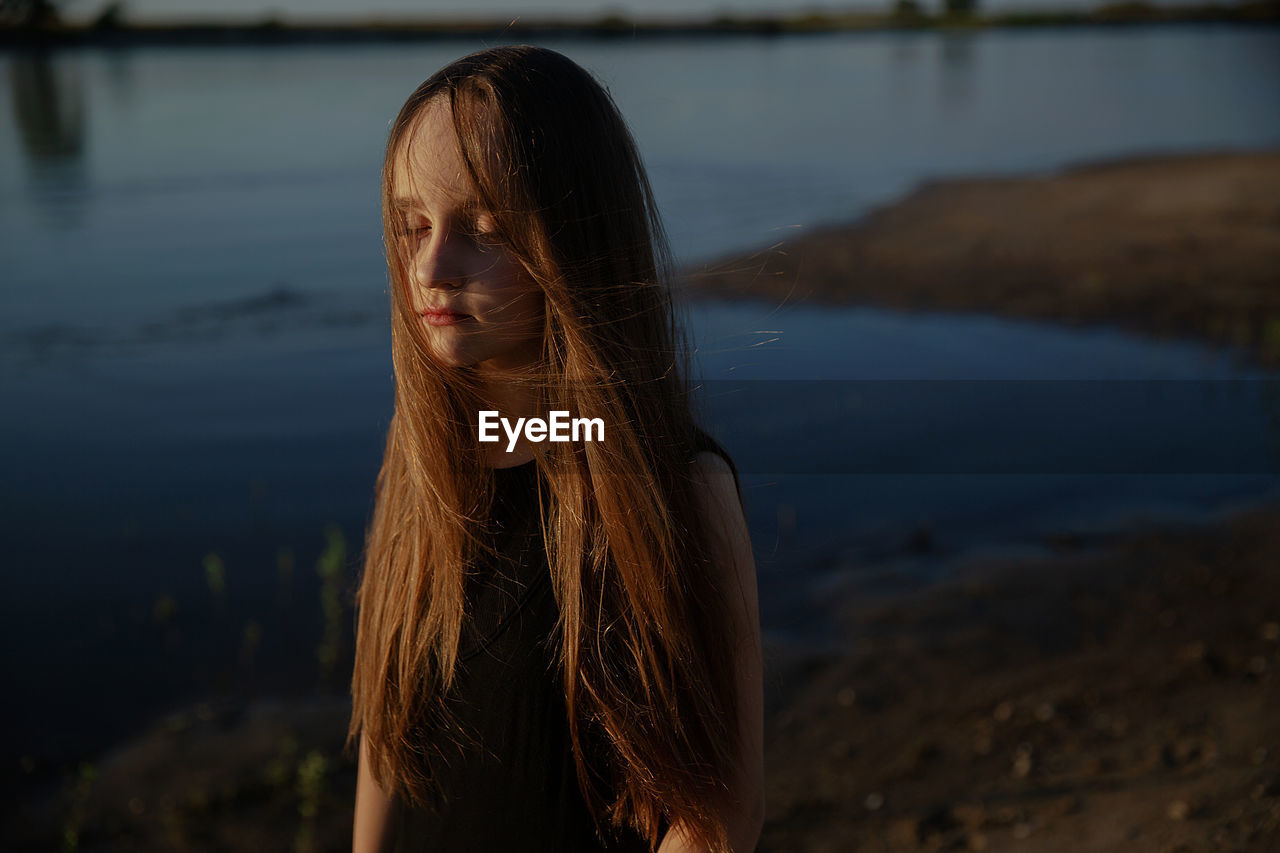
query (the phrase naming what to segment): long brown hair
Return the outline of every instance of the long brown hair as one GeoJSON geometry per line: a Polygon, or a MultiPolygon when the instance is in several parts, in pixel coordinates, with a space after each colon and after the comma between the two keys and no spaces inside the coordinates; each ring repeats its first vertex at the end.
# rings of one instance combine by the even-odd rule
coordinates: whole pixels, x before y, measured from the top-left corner
{"type": "Polygon", "coordinates": [[[608,93],[586,71],[553,50],[522,46],[489,49],[460,59],[433,75],[409,97],[392,125],[383,168],[384,234],[391,282],[395,407],[378,481],[360,590],[349,748],[363,728],[375,779],[419,806],[434,802],[436,791],[423,752],[448,746],[421,742],[421,720],[443,714],[443,699],[452,684],[463,622],[465,570],[486,548],[480,535],[492,496],[492,473],[480,460],[476,433],[477,383],[468,370],[437,365],[412,306],[401,222],[392,202],[392,177],[425,106],[438,99],[449,106],[462,158],[507,250],[544,292],[545,308],[542,361],[523,381],[535,383],[542,406],[604,419],[607,441],[535,445],[547,557],[559,611],[558,650],[579,786],[598,825],[634,826],[654,847],[672,824],[712,850],[728,848],[720,815],[730,805],[738,732],[726,591],[717,584],[690,463],[696,427],[688,396],[686,350],[673,309],[666,243],[650,187],[632,137],[608,93]]]}

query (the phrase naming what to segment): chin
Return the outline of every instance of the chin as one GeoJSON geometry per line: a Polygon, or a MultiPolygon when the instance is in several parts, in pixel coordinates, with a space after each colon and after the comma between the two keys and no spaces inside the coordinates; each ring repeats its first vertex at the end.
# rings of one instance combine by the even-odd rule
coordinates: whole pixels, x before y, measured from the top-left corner
{"type": "Polygon", "coordinates": [[[432,346],[429,351],[430,359],[443,368],[454,369],[463,368],[469,366],[469,361],[459,353],[451,351],[442,351],[439,347],[432,346]]]}
{"type": "Polygon", "coordinates": [[[435,359],[439,365],[445,368],[455,370],[460,370],[474,367],[473,363],[465,359],[453,357],[445,357],[437,355],[435,359]]]}

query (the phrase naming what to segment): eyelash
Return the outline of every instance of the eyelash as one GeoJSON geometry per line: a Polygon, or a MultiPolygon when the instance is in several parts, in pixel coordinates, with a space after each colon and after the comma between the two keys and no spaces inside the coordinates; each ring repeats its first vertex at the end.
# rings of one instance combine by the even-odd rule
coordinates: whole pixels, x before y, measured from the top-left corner
{"type": "MultiPolygon", "coordinates": [[[[481,229],[473,223],[461,231],[480,245],[489,246],[496,245],[500,242],[495,231],[481,229]]],[[[433,229],[430,225],[411,226],[406,224],[402,228],[401,232],[404,237],[421,237],[433,229]]]]}

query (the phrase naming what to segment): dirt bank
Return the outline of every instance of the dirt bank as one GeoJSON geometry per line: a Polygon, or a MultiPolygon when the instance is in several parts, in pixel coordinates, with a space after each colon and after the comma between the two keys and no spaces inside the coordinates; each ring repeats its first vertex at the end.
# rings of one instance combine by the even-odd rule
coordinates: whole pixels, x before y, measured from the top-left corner
{"type": "Polygon", "coordinates": [[[689,271],[685,277],[695,292],[781,301],[856,303],[907,309],[974,311],[1079,324],[1110,324],[1153,335],[1195,338],[1245,347],[1262,363],[1280,364],[1280,151],[1158,157],[1088,166],[1046,176],[949,180],[932,183],[852,224],[816,229],[771,249],[720,260],[689,271]]]}
{"type": "Polygon", "coordinates": [[[1218,528],[1126,534],[1100,549],[1039,559],[977,565],[951,583],[875,603],[848,589],[841,617],[849,633],[849,654],[814,666],[802,687],[769,725],[767,756],[770,817],[761,849],[773,851],[928,850],[1141,851],[1278,850],[1280,837],[1280,508],[1250,513],[1218,528]]]}

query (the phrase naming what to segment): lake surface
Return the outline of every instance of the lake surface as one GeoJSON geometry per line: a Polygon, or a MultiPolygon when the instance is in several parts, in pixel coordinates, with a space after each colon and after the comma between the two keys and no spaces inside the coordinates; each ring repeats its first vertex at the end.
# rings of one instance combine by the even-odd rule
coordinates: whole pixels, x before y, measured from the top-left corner
{"type": "MultiPolygon", "coordinates": [[[[353,570],[391,406],[391,375],[376,182],[388,122],[410,90],[439,65],[477,45],[444,45],[119,50],[0,55],[0,256],[3,260],[0,365],[3,533],[9,559],[2,578],[7,677],[32,687],[17,724],[39,730],[51,749],[96,741],[172,701],[210,689],[308,688],[321,678],[312,662],[321,627],[314,567],[330,523],[343,532],[353,570]],[[100,689],[119,704],[88,730],[71,728],[75,698],[100,689]],[[225,593],[218,593],[205,564],[211,552],[225,565],[225,593]]],[[[742,467],[770,634],[801,637],[821,591],[853,571],[939,575],[951,557],[981,549],[1037,548],[1049,532],[1164,518],[1194,519],[1277,494],[1271,377],[1243,367],[1236,353],[993,318],[710,302],[689,306],[709,411],[742,467]]],[[[1188,26],[1060,31],[848,34],[799,38],[554,43],[609,84],[645,154],[678,259],[689,264],[780,240],[809,224],[853,218],[935,176],[1053,169],[1103,157],[1280,144],[1280,31],[1188,26]]]]}

